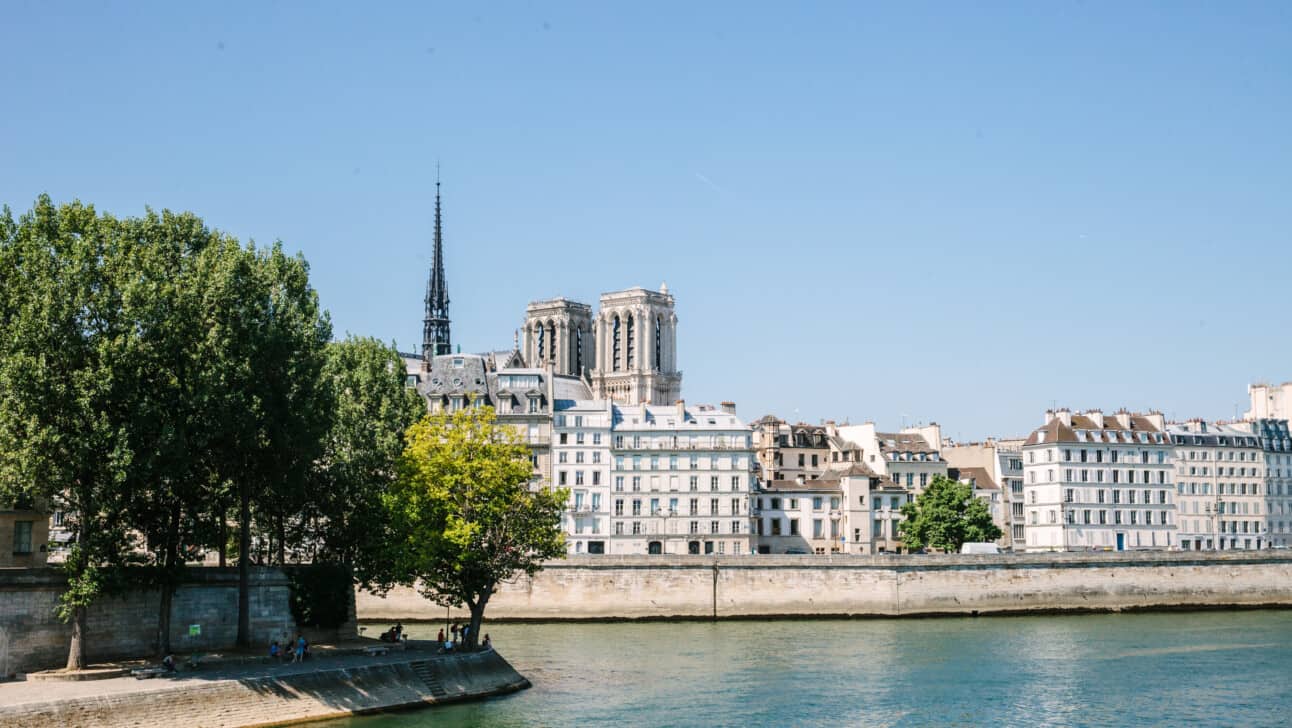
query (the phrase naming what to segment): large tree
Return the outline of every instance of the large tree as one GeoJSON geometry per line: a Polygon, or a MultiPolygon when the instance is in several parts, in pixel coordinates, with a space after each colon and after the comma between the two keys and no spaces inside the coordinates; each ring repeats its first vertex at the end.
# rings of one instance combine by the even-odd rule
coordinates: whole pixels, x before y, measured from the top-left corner
{"type": "Polygon", "coordinates": [[[65,512],[74,540],[63,567],[69,584],[61,598],[60,614],[73,625],[67,669],[85,667],[87,608],[113,587],[131,552],[128,534],[134,454],[129,436],[139,416],[132,406],[137,399],[138,378],[131,349],[138,330],[126,315],[122,300],[122,281],[131,275],[122,248],[126,244],[120,222],[77,202],[57,207],[44,195],[17,223],[6,207],[0,218],[0,490],[52,503],[65,512]]]}
{"type": "Polygon", "coordinates": [[[915,500],[902,506],[901,510],[904,520],[899,523],[899,534],[904,546],[909,550],[930,547],[956,553],[964,542],[989,542],[1000,538],[1002,532],[994,523],[985,501],[974,496],[971,486],[941,475],[935,475],[932,481],[915,500]]]}
{"type": "Polygon", "coordinates": [[[216,432],[211,449],[212,470],[225,488],[215,495],[215,502],[236,506],[239,582],[237,642],[251,645],[249,591],[253,527],[270,546],[265,549],[271,560],[285,561],[289,546],[303,538],[298,517],[308,496],[308,476],[320,456],[329,421],[327,390],[321,380],[324,349],[331,335],[330,322],[308,280],[308,265],[301,256],[287,256],[277,244],[264,250],[250,246],[239,254],[222,257],[210,275],[208,345],[219,381],[207,401],[207,411],[216,432]]]}
{"type": "Polygon", "coordinates": [[[568,494],[563,490],[532,490],[528,487],[532,471],[527,448],[513,429],[497,423],[491,407],[468,407],[457,412],[430,414],[409,429],[397,478],[385,499],[393,531],[400,536],[390,558],[392,579],[398,583],[416,584],[424,596],[445,607],[466,605],[471,615],[468,648],[475,646],[486,606],[500,584],[522,573],[531,575],[540,570],[545,560],[563,557],[566,552],[559,517],[568,494]]]}
{"type": "Polygon", "coordinates": [[[406,384],[405,365],[397,350],[372,338],[352,337],[328,345],[321,377],[331,403],[330,422],[322,456],[312,472],[311,495],[306,507],[313,560],[353,565],[360,582],[365,582],[382,564],[379,556],[389,532],[383,498],[394,482],[406,432],[426,411],[425,401],[406,384]]]}

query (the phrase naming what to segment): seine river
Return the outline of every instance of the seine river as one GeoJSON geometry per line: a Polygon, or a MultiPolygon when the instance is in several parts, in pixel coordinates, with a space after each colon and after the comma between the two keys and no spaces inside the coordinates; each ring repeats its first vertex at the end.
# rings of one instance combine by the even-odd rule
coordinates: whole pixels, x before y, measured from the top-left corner
{"type": "MultiPolygon", "coordinates": [[[[494,625],[487,628],[498,650],[535,684],[530,690],[481,702],[328,723],[329,728],[407,728],[415,726],[724,726],[1169,725],[1284,726],[1292,724],[1292,611],[1214,612],[881,620],[735,621],[712,623],[651,623],[494,625]]],[[[433,636],[434,628],[414,626],[412,636],[433,636]]]]}

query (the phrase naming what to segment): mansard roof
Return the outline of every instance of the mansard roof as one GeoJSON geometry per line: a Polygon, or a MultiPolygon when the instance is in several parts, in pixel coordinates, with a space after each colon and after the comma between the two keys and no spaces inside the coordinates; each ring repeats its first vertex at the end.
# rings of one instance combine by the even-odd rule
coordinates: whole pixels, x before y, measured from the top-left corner
{"type": "Polygon", "coordinates": [[[1086,415],[1072,414],[1070,426],[1057,416],[1052,416],[1046,424],[1031,433],[1024,444],[1029,445],[1058,443],[1123,444],[1159,445],[1169,443],[1169,438],[1164,437],[1151,418],[1145,415],[1133,414],[1129,416],[1130,429],[1125,428],[1114,416],[1104,416],[1102,427],[1093,419],[1086,415]]]}
{"type": "Polygon", "coordinates": [[[930,453],[937,452],[936,448],[930,445],[923,436],[915,433],[886,433],[876,432],[875,436],[880,449],[887,452],[917,452],[930,453]]]}
{"type": "Polygon", "coordinates": [[[988,470],[982,467],[967,467],[963,468],[955,468],[949,469],[949,475],[953,478],[962,481],[969,481],[975,489],[984,490],[999,490],[999,486],[994,480],[988,470]]]}

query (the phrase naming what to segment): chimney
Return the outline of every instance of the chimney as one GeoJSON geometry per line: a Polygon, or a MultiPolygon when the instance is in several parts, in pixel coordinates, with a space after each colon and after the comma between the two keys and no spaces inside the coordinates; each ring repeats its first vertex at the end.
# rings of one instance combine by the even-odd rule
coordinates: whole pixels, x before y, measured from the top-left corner
{"type": "Polygon", "coordinates": [[[731,401],[724,401],[720,403],[721,411],[726,414],[735,415],[736,413],[736,404],[731,401]]]}
{"type": "Polygon", "coordinates": [[[685,400],[679,399],[675,402],[677,414],[680,422],[684,422],[686,417],[685,410],[685,400]]]}
{"type": "Polygon", "coordinates": [[[1092,420],[1098,428],[1102,429],[1104,426],[1104,416],[1101,410],[1088,410],[1085,414],[1085,416],[1092,420]]]}
{"type": "Polygon", "coordinates": [[[1145,416],[1153,426],[1160,432],[1165,430],[1165,419],[1163,413],[1154,411],[1146,414],[1145,416]]]}
{"type": "Polygon", "coordinates": [[[1057,418],[1067,427],[1071,427],[1072,423],[1072,414],[1070,410],[1066,408],[1061,408],[1055,412],[1057,418]]]}
{"type": "Polygon", "coordinates": [[[1120,427],[1122,429],[1127,430],[1131,429],[1131,418],[1130,413],[1123,409],[1118,411],[1114,416],[1114,418],[1120,427]]]}

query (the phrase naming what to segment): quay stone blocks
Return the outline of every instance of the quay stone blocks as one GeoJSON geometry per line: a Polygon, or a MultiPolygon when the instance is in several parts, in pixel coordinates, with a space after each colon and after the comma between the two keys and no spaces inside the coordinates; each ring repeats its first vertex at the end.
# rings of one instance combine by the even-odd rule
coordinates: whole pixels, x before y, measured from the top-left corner
{"type": "MultiPolygon", "coordinates": [[[[895,557],[838,556],[828,561],[814,556],[700,557],[676,556],[610,556],[575,558],[549,564],[542,573],[504,586],[489,604],[490,620],[563,620],[849,616],[910,616],[914,615],[1272,606],[1292,606],[1292,554],[1265,551],[1216,554],[1175,552],[895,557]]],[[[383,598],[361,592],[356,598],[359,619],[438,620],[445,614],[411,589],[396,589],[383,598]]]]}

